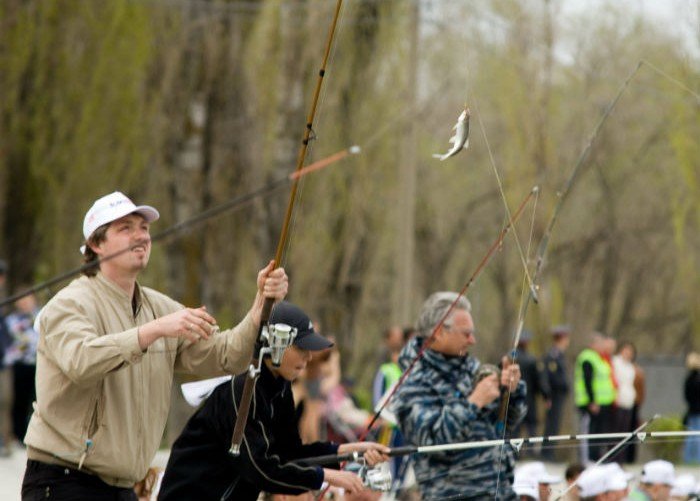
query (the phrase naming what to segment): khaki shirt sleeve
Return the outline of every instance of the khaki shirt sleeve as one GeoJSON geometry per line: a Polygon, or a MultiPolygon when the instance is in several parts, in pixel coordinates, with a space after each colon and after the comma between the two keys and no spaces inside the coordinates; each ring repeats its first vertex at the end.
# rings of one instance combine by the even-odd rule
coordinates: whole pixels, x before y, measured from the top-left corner
{"type": "Polygon", "coordinates": [[[246,370],[250,363],[255,343],[258,333],[258,328],[249,312],[240,323],[232,329],[222,331],[206,340],[193,343],[181,339],[179,344],[175,370],[197,375],[203,377],[211,377],[226,374],[238,374],[246,370]]]}
{"type": "Polygon", "coordinates": [[[40,332],[44,339],[46,348],[44,355],[55,362],[66,376],[76,384],[90,384],[104,378],[107,374],[124,366],[139,362],[142,358],[143,354],[139,346],[137,328],[132,328],[122,332],[103,334],[98,334],[96,327],[90,320],[81,304],[72,297],[53,302],[43,310],[40,319],[40,332]]]}

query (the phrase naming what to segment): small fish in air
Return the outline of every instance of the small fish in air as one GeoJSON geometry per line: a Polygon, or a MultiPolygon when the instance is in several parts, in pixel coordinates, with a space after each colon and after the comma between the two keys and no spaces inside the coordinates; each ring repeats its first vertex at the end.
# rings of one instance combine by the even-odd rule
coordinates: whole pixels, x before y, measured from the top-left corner
{"type": "Polygon", "coordinates": [[[445,154],[433,154],[433,158],[438,158],[443,161],[457,154],[463,149],[467,149],[469,145],[469,126],[470,110],[466,106],[464,110],[460,115],[453,129],[455,132],[453,136],[449,139],[449,143],[453,144],[452,148],[445,154]]]}

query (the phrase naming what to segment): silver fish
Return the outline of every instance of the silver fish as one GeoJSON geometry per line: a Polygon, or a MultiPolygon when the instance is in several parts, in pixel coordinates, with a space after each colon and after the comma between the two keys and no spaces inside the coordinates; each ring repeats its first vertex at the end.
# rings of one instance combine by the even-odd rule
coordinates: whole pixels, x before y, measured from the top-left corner
{"type": "Polygon", "coordinates": [[[455,132],[453,136],[449,139],[449,143],[453,144],[452,148],[445,154],[433,154],[433,158],[438,158],[443,161],[457,154],[463,149],[469,148],[469,126],[470,110],[466,106],[464,110],[460,115],[453,129],[455,132]]]}

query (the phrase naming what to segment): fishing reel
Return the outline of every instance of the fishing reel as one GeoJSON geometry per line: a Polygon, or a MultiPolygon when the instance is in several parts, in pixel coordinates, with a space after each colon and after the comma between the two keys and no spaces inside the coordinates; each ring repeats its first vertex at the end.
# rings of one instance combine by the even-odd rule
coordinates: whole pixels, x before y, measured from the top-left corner
{"type": "Polygon", "coordinates": [[[365,486],[372,490],[376,491],[387,492],[391,489],[392,481],[391,473],[380,466],[372,468],[367,468],[365,465],[365,471],[361,471],[361,477],[365,486]]]}
{"type": "Polygon", "coordinates": [[[386,466],[381,464],[374,467],[369,467],[360,455],[356,453],[355,464],[348,467],[348,470],[355,471],[362,481],[364,486],[375,491],[387,492],[391,489],[392,483],[392,477],[390,472],[386,466]]]}
{"type": "Polygon", "coordinates": [[[256,378],[261,371],[262,363],[265,356],[269,355],[274,366],[279,368],[283,356],[286,349],[291,346],[297,334],[297,329],[285,324],[280,323],[276,324],[270,324],[262,326],[261,336],[266,344],[259,352],[258,366],[257,368],[251,363],[248,369],[249,377],[256,378]]]}
{"type": "Polygon", "coordinates": [[[297,329],[285,324],[280,323],[263,326],[261,335],[267,346],[261,349],[260,354],[260,364],[264,356],[269,354],[273,365],[279,368],[284,353],[287,348],[291,346],[297,334],[297,329]]]}
{"type": "Polygon", "coordinates": [[[475,387],[480,381],[493,374],[495,374],[498,380],[500,381],[500,375],[501,371],[497,366],[492,364],[485,363],[480,365],[475,374],[473,384],[475,387]]]}

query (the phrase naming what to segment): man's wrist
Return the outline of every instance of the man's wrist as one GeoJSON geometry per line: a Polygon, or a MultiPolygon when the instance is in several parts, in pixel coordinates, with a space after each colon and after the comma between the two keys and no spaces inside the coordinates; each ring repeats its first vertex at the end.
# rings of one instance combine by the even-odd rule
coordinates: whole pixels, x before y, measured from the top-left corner
{"type": "Polygon", "coordinates": [[[145,351],[158,337],[150,327],[149,324],[146,324],[137,328],[137,336],[139,345],[142,351],[145,351]]]}

